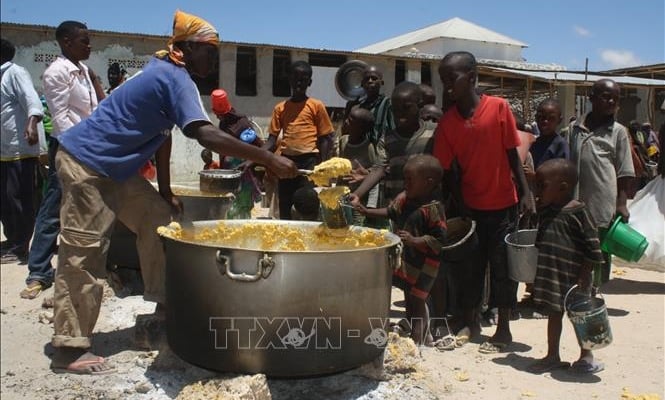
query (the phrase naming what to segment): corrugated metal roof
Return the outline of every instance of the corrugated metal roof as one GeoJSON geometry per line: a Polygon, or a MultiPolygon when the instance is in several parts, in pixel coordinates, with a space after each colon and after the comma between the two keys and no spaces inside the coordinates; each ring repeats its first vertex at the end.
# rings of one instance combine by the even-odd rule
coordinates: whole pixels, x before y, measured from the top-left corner
{"type": "Polygon", "coordinates": [[[572,82],[583,82],[587,81],[591,83],[604,78],[608,78],[620,84],[647,86],[658,86],[665,87],[665,80],[641,78],[624,76],[587,74],[583,72],[546,71],[528,71],[516,69],[504,68],[498,68],[494,67],[493,70],[508,72],[513,74],[531,77],[549,81],[572,82]]]}
{"type": "Polygon", "coordinates": [[[368,53],[380,53],[438,38],[451,38],[502,44],[524,47],[529,47],[524,43],[511,38],[457,17],[439,23],[367,46],[357,49],[356,51],[368,53]]]}

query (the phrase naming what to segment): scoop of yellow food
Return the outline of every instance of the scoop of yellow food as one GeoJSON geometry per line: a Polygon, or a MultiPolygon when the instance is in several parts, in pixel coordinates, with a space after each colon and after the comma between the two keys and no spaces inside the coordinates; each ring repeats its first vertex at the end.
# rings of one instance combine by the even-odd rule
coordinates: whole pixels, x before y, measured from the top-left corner
{"type": "Polygon", "coordinates": [[[330,179],[346,175],[350,173],[352,169],[351,161],[344,158],[334,157],[315,166],[313,173],[308,176],[313,183],[318,186],[330,186],[330,179]]]}
{"type": "Polygon", "coordinates": [[[319,193],[318,197],[323,205],[329,209],[335,209],[339,207],[339,202],[340,198],[346,194],[350,193],[349,187],[344,186],[337,186],[335,187],[322,189],[319,193]]]}

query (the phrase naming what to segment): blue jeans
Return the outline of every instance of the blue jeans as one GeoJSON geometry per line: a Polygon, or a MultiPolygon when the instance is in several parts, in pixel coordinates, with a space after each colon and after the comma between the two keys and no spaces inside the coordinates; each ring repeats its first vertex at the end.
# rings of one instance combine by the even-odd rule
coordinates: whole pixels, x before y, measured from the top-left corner
{"type": "Polygon", "coordinates": [[[38,281],[46,285],[52,285],[55,271],[51,263],[51,260],[56,251],[57,240],[60,229],[60,206],[62,193],[60,183],[57,177],[55,165],[55,157],[59,144],[55,138],[49,138],[49,168],[47,180],[47,189],[39,210],[36,220],[35,227],[35,231],[28,258],[28,264],[29,274],[25,282],[38,281]]]}

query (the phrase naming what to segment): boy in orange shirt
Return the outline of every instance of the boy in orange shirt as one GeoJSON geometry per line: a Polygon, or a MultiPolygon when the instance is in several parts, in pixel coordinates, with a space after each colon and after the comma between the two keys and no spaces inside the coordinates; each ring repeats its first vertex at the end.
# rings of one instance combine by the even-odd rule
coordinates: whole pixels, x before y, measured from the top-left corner
{"type": "MultiPolygon", "coordinates": [[[[314,166],[329,158],[332,144],[334,129],[324,104],[320,100],[306,96],[306,91],[312,82],[312,68],[306,61],[297,61],[291,64],[289,75],[289,81],[292,91],[292,95],[288,100],[278,103],[273,110],[269,131],[269,137],[263,148],[272,151],[277,150],[277,138],[281,132],[283,136],[280,146],[281,155],[292,160],[299,169],[313,170],[314,166]]],[[[280,219],[290,220],[293,201],[293,193],[300,188],[311,184],[306,177],[300,177],[279,180],[278,191],[280,219]]]]}

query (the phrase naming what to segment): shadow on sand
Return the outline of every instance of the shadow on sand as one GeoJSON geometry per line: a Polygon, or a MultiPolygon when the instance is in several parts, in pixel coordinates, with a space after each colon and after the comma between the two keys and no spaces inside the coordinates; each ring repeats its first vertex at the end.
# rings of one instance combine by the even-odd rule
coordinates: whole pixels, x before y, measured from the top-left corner
{"type": "Polygon", "coordinates": [[[616,294],[620,295],[625,294],[642,294],[665,295],[665,283],[661,282],[653,282],[637,281],[620,278],[615,278],[602,285],[601,289],[601,293],[606,294],[616,294]]]}
{"type": "MultiPolygon", "coordinates": [[[[550,376],[554,379],[561,382],[572,382],[586,384],[591,384],[599,382],[602,380],[598,375],[590,374],[578,374],[571,372],[567,367],[549,372],[550,376]]],[[[511,367],[518,371],[529,373],[527,370],[528,366],[536,362],[538,359],[531,357],[527,357],[513,353],[509,353],[502,357],[494,357],[491,361],[497,364],[511,367]]]]}

